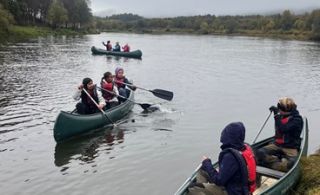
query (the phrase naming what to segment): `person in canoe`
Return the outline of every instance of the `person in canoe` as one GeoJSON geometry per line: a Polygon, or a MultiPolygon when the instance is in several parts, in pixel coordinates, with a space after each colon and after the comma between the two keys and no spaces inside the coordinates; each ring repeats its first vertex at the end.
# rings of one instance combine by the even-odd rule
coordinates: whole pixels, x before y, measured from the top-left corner
{"type": "Polygon", "coordinates": [[[108,40],[106,45],[103,41],[102,43],[106,48],[107,51],[112,51],[112,46],[110,40],[108,40]]]}
{"type": "Polygon", "coordinates": [[[99,94],[91,78],[84,78],[81,85],[79,86],[78,87],[73,97],[76,100],[81,100],[80,102],[76,104],[76,108],[78,113],[81,114],[91,114],[95,113],[104,108],[105,104],[105,102],[102,97],[100,93],[99,94]],[[84,91],[83,89],[84,89],[88,92],[98,105],[98,108],[95,104],[91,99],[84,91]]]}
{"type": "MultiPolygon", "coordinates": [[[[133,90],[136,90],[136,87],[132,86],[127,86],[126,84],[132,85],[132,83],[125,77],[124,73],[124,69],[119,67],[118,66],[115,70],[115,76],[114,81],[117,86],[119,93],[119,95],[124,96],[122,97],[128,98],[130,91],[126,88],[128,87],[133,90]]],[[[119,98],[120,102],[121,102],[125,101],[121,98],[119,98]]]]}
{"type": "Polygon", "coordinates": [[[105,99],[106,105],[106,109],[109,109],[119,104],[117,97],[119,94],[118,90],[116,86],[113,81],[113,76],[111,72],[108,72],[104,73],[103,77],[101,80],[101,86],[102,90],[101,90],[103,98],[105,99]]]}
{"type": "Polygon", "coordinates": [[[249,195],[256,189],[256,166],[254,154],[250,146],[244,143],[245,135],[245,128],[242,122],[234,122],[227,125],[223,130],[221,134],[220,141],[222,143],[221,148],[222,150],[219,155],[219,171],[214,168],[210,159],[206,157],[203,157],[202,165],[197,174],[196,178],[196,182],[192,183],[188,188],[188,194],[191,195],[199,194],[226,195],[249,195]]]}
{"type": "Polygon", "coordinates": [[[113,51],[117,52],[121,52],[121,47],[119,43],[120,42],[116,42],[115,47],[114,45],[113,51]]]}
{"type": "Polygon", "coordinates": [[[260,149],[256,152],[258,160],[258,164],[277,170],[285,172],[289,170],[294,164],[296,158],[298,154],[298,150],[300,146],[301,142],[300,135],[302,131],[303,127],[303,120],[297,109],[297,105],[292,98],[284,97],[279,99],[277,106],[272,106],[268,109],[274,113],[275,129],[275,134],[274,141],[268,145],[260,149]]]}
{"type": "Polygon", "coordinates": [[[125,52],[130,52],[130,46],[128,44],[128,43],[122,47],[124,53],[125,52]]]}

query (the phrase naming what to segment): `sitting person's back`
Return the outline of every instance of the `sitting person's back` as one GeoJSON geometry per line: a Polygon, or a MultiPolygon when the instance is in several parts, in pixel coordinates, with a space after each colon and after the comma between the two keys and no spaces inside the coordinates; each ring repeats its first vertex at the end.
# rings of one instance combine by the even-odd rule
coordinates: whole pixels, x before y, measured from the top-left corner
{"type": "Polygon", "coordinates": [[[245,128],[241,122],[234,123],[231,123],[225,127],[221,134],[220,141],[222,143],[221,148],[222,150],[219,155],[219,172],[214,168],[210,159],[206,158],[202,161],[202,166],[196,178],[196,183],[192,184],[188,189],[190,194],[202,194],[245,195],[249,194],[255,190],[255,178],[256,168],[254,155],[250,147],[244,144],[245,132],[245,128]],[[247,159],[244,158],[241,153],[249,154],[247,159]]]}

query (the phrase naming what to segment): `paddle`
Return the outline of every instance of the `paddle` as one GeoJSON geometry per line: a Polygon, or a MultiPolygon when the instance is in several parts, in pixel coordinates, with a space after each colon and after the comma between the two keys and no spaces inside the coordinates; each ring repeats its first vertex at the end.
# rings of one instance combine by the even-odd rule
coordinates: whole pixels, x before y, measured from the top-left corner
{"type": "Polygon", "coordinates": [[[116,124],[110,119],[106,113],[106,112],[103,111],[103,109],[99,109],[97,102],[96,102],[86,90],[86,89],[83,88],[82,90],[84,90],[84,91],[91,100],[91,101],[95,102],[94,103],[97,107],[102,113],[106,118],[107,119],[114,125],[112,126],[116,126],[116,124]]]}
{"type": "Polygon", "coordinates": [[[269,119],[272,113],[272,112],[271,110],[267,118],[263,124],[259,132],[255,138],[253,142],[253,144],[257,142],[256,141],[261,132],[269,119]]]}
{"type": "Polygon", "coordinates": [[[173,99],[173,92],[161,89],[157,89],[151,90],[136,86],[136,85],[129,84],[118,81],[115,82],[118,83],[124,84],[128,86],[135,87],[142,90],[148,91],[152,93],[157,97],[170,101],[173,99]]]}
{"type": "Polygon", "coordinates": [[[151,105],[152,104],[142,103],[138,103],[131,100],[123,96],[122,96],[110,91],[97,86],[96,87],[100,89],[116,96],[124,99],[139,105],[143,108],[141,109],[147,110],[151,105]]]}

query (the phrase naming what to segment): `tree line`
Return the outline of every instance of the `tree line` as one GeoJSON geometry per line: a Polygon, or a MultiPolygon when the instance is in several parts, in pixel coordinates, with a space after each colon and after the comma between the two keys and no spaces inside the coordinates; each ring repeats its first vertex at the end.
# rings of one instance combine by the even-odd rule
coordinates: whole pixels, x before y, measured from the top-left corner
{"type": "Polygon", "coordinates": [[[149,33],[156,32],[181,32],[205,34],[290,34],[303,36],[309,39],[320,40],[320,10],[314,10],[308,13],[296,15],[288,10],[286,10],[280,14],[277,14],[265,16],[261,15],[235,16],[226,16],[204,15],[183,17],[165,18],[144,18],[140,16],[132,14],[126,14],[114,15],[110,17],[100,18],[98,17],[95,19],[97,28],[103,31],[124,31],[145,32],[149,33]]]}
{"type": "Polygon", "coordinates": [[[10,24],[27,25],[48,26],[48,25],[54,28],[58,27],[79,28],[84,25],[88,25],[92,24],[92,15],[91,10],[89,6],[90,2],[89,0],[0,0],[0,30],[5,31],[8,29],[10,24]]]}

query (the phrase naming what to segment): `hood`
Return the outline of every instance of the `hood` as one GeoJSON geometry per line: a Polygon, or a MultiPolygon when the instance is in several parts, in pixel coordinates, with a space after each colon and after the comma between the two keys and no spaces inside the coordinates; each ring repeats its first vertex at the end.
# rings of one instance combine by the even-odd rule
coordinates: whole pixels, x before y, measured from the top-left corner
{"type": "Polygon", "coordinates": [[[222,144],[221,149],[232,148],[239,150],[243,149],[244,147],[245,132],[245,128],[242,122],[235,122],[228,124],[223,130],[221,134],[220,141],[222,144]]]}

